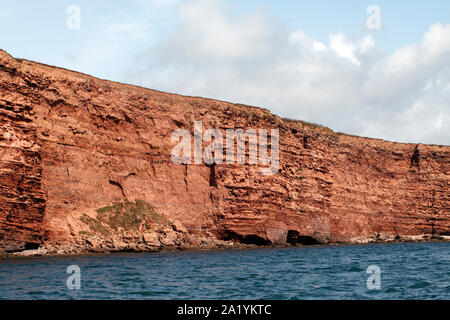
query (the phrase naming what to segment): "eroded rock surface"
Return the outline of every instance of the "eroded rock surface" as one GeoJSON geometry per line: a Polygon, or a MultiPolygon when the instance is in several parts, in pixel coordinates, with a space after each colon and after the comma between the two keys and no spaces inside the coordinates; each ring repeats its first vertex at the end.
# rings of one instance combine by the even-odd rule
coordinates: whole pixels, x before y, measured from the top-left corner
{"type": "Polygon", "coordinates": [[[297,121],[284,120],[262,109],[207,99],[181,96],[98,79],[79,73],[15,58],[0,50],[0,247],[9,252],[47,248],[48,252],[82,252],[88,250],[151,250],[162,247],[231,246],[236,242],[252,244],[315,243],[360,243],[376,241],[418,240],[450,237],[449,146],[403,144],[336,133],[326,128],[297,121]],[[192,132],[194,121],[202,121],[204,129],[251,128],[280,129],[280,166],[277,175],[261,176],[259,166],[245,164],[191,165],[175,165],[170,157],[173,146],[171,135],[176,128],[184,128],[192,132]],[[147,229],[108,231],[108,235],[93,229],[84,217],[95,217],[99,210],[115,203],[137,200],[148,204],[168,221],[166,226],[156,224],[147,229]]]}

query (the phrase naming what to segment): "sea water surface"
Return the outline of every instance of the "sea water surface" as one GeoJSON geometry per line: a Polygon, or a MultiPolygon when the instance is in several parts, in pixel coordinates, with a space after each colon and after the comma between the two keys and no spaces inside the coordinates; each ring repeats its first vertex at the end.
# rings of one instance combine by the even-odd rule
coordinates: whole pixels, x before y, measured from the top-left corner
{"type": "Polygon", "coordinates": [[[450,299],[450,242],[432,243],[409,243],[335,246],[312,246],[296,248],[274,248],[193,252],[130,253],[75,257],[8,258],[0,260],[0,299],[450,299]],[[70,290],[67,286],[67,267],[77,265],[80,269],[80,290],[70,290]],[[380,289],[367,289],[367,279],[372,275],[365,272],[371,264],[380,267],[380,289]]]}

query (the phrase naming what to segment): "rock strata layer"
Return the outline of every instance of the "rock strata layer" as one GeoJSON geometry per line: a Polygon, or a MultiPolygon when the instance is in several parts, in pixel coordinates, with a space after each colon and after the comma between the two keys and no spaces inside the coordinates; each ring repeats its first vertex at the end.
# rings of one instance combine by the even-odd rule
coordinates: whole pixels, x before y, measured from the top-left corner
{"type": "Polygon", "coordinates": [[[0,50],[0,246],[2,252],[61,253],[158,250],[162,248],[231,247],[237,243],[253,245],[268,245],[331,243],[362,243],[382,241],[444,239],[450,237],[449,146],[397,143],[342,134],[320,126],[280,118],[263,109],[208,99],[181,96],[103,80],[79,73],[12,57],[0,50]],[[223,132],[227,129],[279,129],[280,145],[280,163],[278,172],[273,175],[261,175],[259,166],[247,164],[174,164],[171,159],[173,130],[181,128],[194,132],[194,121],[202,121],[204,131],[215,127],[223,132]]]}

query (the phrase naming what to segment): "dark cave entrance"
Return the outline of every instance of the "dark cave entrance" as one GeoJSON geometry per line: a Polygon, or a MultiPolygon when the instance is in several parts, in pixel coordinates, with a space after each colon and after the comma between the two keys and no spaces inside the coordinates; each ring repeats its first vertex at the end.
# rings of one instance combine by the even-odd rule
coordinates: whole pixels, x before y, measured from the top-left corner
{"type": "Polygon", "coordinates": [[[291,244],[295,245],[298,241],[298,239],[300,236],[299,232],[294,230],[289,230],[287,234],[287,238],[286,242],[289,244],[291,244]]]}
{"type": "Polygon", "coordinates": [[[314,238],[309,236],[300,236],[298,239],[298,243],[305,245],[314,245],[319,244],[321,243],[314,238]]]}
{"type": "Polygon", "coordinates": [[[242,241],[245,244],[252,244],[260,246],[267,245],[269,244],[269,241],[257,235],[248,235],[244,237],[242,241]]]}
{"type": "Polygon", "coordinates": [[[39,248],[39,244],[37,243],[26,243],[24,247],[24,250],[35,250],[39,248]]]}
{"type": "Polygon", "coordinates": [[[321,243],[314,238],[310,236],[302,236],[298,231],[294,230],[289,230],[287,234],[287,241],[285,241],[289,244],[296,245],[298,244],[303,245],[312,245],[319,244],[321,243]]]}

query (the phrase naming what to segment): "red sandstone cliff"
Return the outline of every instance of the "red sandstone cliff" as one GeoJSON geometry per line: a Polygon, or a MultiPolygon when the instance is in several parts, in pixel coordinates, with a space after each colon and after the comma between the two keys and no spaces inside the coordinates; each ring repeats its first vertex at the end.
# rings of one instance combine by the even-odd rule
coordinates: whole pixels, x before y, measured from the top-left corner
{"type": "Polygon", "coordinates": [[[450,236],[450,146],[396,143],[341,134],[322,127],[295,121],[284,120],[262,109],[201,98],[186,97],[98,79],[79,73],[24,60],[15,59],[0,50],[0,247],[8,251],[31,249],[44,245],[48,248],[64,246],[82,251],[86,248],[121,249],[147,249],[181,245],[200,246],[208,242],[218,245],[227,243],[218,240],[230,240],[254,243],[316,242],[325,243],[383,241],[398,239],[450,236]],[[280,171],[273,176],[263,176],[255,165],[177,165],[171,162],[171,133],[178,128],[185,128],[192,132],[194,121],[202,121],[205,128],[278,128],[280,132],[280,171]],[[135,220],[123,220],[122,213],[135,220]]]}

